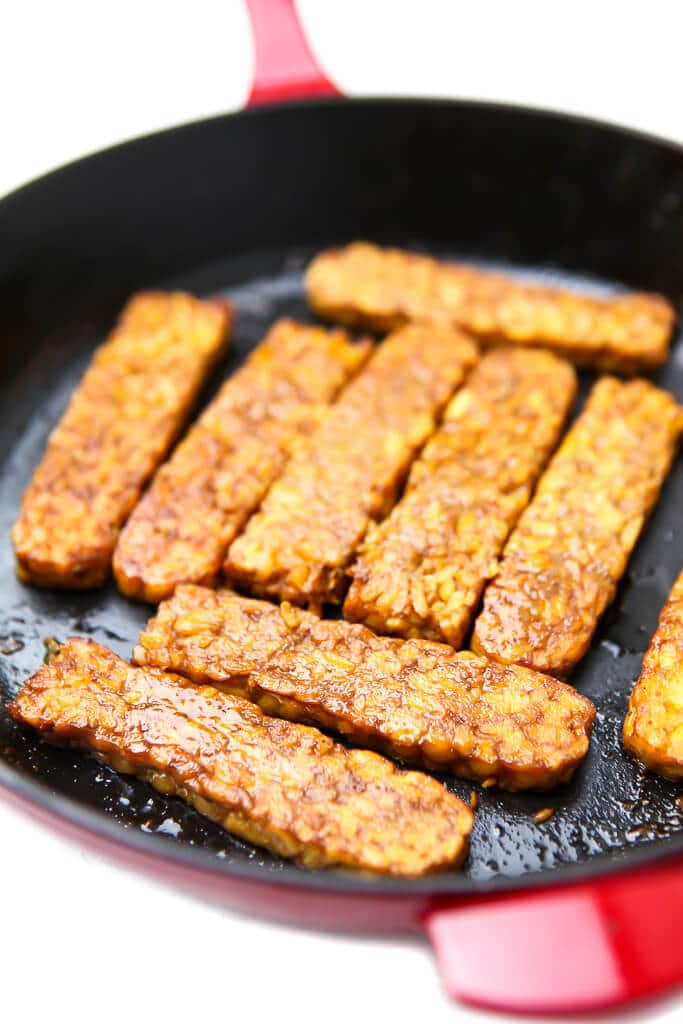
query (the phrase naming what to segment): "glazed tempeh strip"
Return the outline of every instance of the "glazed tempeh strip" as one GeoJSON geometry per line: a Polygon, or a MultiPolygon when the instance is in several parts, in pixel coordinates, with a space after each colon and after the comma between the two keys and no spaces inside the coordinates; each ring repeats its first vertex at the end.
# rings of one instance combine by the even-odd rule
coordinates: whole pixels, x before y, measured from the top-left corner
{"type": "Polygon", "coordinates": [[[645,655],[640,676],[632,692],[623,730],[623,741],[626,749],[653,770],[672,780],[683,780],[683,572],[678,578],[661,613],[658,626],[645,655]]]}
{"type": "Polygon", "coordinates": [[[504,342],[547,347],[579,364],[629,372],[649,370],[665,362],[675,315],[668,300],[656,294],[630,294],[601,298],[520,283],[501,275],[463,265],[443,263],[422,255],[357,242],[340,249],[323,252],[312,263],[307,274],[308,297],[315,311],[325,317],[378,330],[391,330],[409,321],[461,326],[485,343],[504,342]]]}
{"type": "Polygon", "coordinates": [[[607,376],[596,383],[583,410],[542,477],[532,503],[522,515],[506,547],[499,572],[485,592],[483,610],[475,624],[472,649],[504,662],[519,663],[561,677],[566,676],[587,650],[601,614],[612,601],[630,555],[672,462],[681,424],[681,412],[672,395],[644,381],[621,382],[607,376]]]}
{"type": "Polygon", "coordinates": [[[354,346],[346,331],[329,331],[284,320],[276,324],[238,372],[229,378],[185,438],[162,467],[121,534],[114,556],[114,573],[120,589],[128,596],[156,602],[171,594],[179,582],[214,584],[229,546],[286,463],[296,438],[312,432],[324,407],[369,356],[372,347],[368,341],[354,346]]]}
{"type": "Polygon", "coordinates": [[[230,306],[221,300],[202,301],[182,293],[167,294],[151,292],[138,294],[129,302],[109,339],[97,350],[56,429],[52,432],[44,455],[23,498],[20,516],[12,531],[18,574],[25,582],[52,587],[87,588],[101,585],[110,574],[112,557],[118,534],[144,487],[181,428],[209,372],[227,346],[231,314],[230,306]]]}
{"type": "Polygon", "coordinates": [[[405,761],[479,780],[494,779],[505,789],[548,788],[568,779],[587,752],[595,708],[566,684],[523,668],[502,666],[467,653],[456,653],[447,645],[379,637],[363,626],[323,619],[286,603],[279,607],[224,591],[182,585],[149,623],[133,653],[136,662],[180,672],[199,683],[208,682],[257,702],[267,713],[317,724],[342,734],[354,743],[379,749],[405,761]]]}
{"type": "Polygon", "coordinates": [[[46,740],[84,748],[115,769],[142,777],[165,794],[179,795],[230,832],[285,857],[295,858],[310,868],[337,865],[412,877],[460,863],[466,854],[473,813],[437,781],[417,772],[402,772],[376,753],[347,750],[315,729],[267,717],[251,703],[208,686],[195,687],[182,678],[151,669],[134,668],[107,649],[89,640],[71,639],[62,646],[60,653],[28,680],[9,709],[16,722],[36,728],[46,740]]]}
{"type": "Polygon", "coordinates": [[[468,631],[486,581],[496,572],[498,557],[510,531],[529,500],[535,482],[555,446],[576,391],[576,377],[571,365],[545,352],[510,348],[494,350],[484,357],[448,407],[442,425],[412,467],[404,496],[386,520],[370,529],[352,570],[353,582],[345,600],[344,616],[382,633],[444,641],[460,647],[468,631]]]}
{"type": "Polygon", "coordinates": [[[267,495],[259,512],[250,520],[244,533],[231,545],[225,565],[226,575],[262,594],[273,595],[301,604],[341,601],[345,587],[347,567],[371,520],[383,518],[392,506],[415,453],[435,427],[437,416],[477,355],[472,342],[457,332],[421,327],[407,327],[386,339],[365,367],[323,417],[318,430],[301,445],[267,495]]]}

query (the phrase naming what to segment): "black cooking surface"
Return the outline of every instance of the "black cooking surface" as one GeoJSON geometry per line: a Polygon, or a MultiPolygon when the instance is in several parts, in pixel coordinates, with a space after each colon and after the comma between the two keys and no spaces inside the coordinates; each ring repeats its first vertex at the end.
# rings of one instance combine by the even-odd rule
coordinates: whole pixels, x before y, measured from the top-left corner
{"type": "MultiPolygon", "coordinates": [[[[126,601],[112,585],[101,591],[80,594],[40,591],[17,582],[8,534],[23,491],[42,452],[48,432],[57,421],[95,346],[103,339],[109,322],[92,314],[67,332],[48,335],[0,389],[5,457],[0,470],[0,782],[3,761],[52,790],[97,810],[126,829],[151,833],[159,844],[184,844],[217,867],[258,865],[265,880],[283,872],[296,882],[305,872],[227,835],[176,799],[163,798],[148,786],[99,765],[86,756],[42,745],[33,735],[16,729],[4,708],[21,683],[42,661],[45,638],[88,635],[126,657],[152,609],[126,601]]],[[[590,651],[572,677],[573,684],[596,704],[597,715],[589,754],[572,783],[545,794],[508,794],[474,787],[480,795],[470,854],[463,873],[450,873],[429,884],[442,891],[499,877],[514,878],[607,854],[620,859],[630,850],[656,842],[662,853],[682,844],[683,813],[675,786],[646,772],[622,751],[620,734],[628,696],[664,600],[683,563],[683,466],[677,461],[654,513],[638,545],[614,605],[600,625],[590,651]],[[543,825],[533,823],[536,811],[551,806],[555,814],[543,825]]],[[[152,282],[163,287],[182,287],[203,294],[225,293],[235,304],[237,316],[232,351],[204,395],[203,403],[262,337],[275,318],[285,315],[311,320],[304,298],[301,272],[314,250],[298,248],[286,251],[257,253],[152,282]]],[[[517,267],[514,272],[535,280],[583,288],[602,293],[620,289],[617,283],[517,267]]],[[[683,401],[683,346],[675,344],[669,364],[656,379],[683,401]]],[[[443,778],[454,792],[468,801],[472,784],[443,778]]],[[[584,374],[577,411],[594,377],[584,374]]],[[[420,247],[420,239],[405,239],[406,247],[420,247]]],[[[438,251],[437,255],[460,257],[468,254],[438,251]]]]}

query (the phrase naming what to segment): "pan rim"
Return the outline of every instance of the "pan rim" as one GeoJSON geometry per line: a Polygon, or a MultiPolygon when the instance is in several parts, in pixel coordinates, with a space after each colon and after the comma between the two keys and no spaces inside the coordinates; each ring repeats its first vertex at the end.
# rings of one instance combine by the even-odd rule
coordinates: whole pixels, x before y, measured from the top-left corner
{"type": "MultiPolygon", "coordinates": [[[[489,880],[469,879],[455,872],[412,880],[386,877],[364,877],[348,872],[307,871],[286,863],[281,872],[265,872],[260,864],[219,860],[212,852],[201,847],[172,842],[140,831],[127,829],[101,811],[50,789],[49,784],[29,778],[0,756],[0,797],[5,791],[19,798],[19,803],[44,812],[118,848],[144,854],[169,864],[189,868],[219,879],[256,883],[265,886],[400,898],[423,896],[457,897],[492,895],[589,881],[668,860],[683,853],[683,833],[624,849],[595,854],[580,862],[562,864],[516,876],[499,875],[489,880]]],[[[112,153],[152,144],[156,141],[236,121],[308,112],[318,108],[411,106],[415,109],[452,108],[545,119],[571,127],[584,126],[650,144],[683,157],[683,142],[613,122],[574,113],[498,101],[457,98],[394,96],[323,97],[264,105],[196,119],[124,140],[61,164],[0,196],[0,220],[4,207],[68,173],[107,158],[112,153]]]]}
{"type": "Polygon", "coordinates": [[[350,870],[311,871],[285,861],[281,871],[266,872],[260,864],[216,858],[215,853],[201,846],[176,842],[135,829],[128,829],[106,815],[104,810],[89,807],[75,799],[50,789],[48,784],[35,781],[0,758],[0,798],[7,792],[19,798],[20,809],[40,811],[114,847],[157,858],[168,865],[189,868],[214,878],[254,883],[276,888],[314,890],[358,895],[396,897],[458,897],[498,895],[594,881],[667,861],[683,854],[683,833],[631,847],[592,855],[583,861],[544,868],[516,876],[499,875],[487,880],[469,878],[456,871],[411,879],[378,875],[374,876],[361,875],[350,870]]]}
{"type": "Polygon", "coordinates": [[[247,107],[186,121],[160,129],[127,138],[105,147],[87,152],[73,159],[56,165],[48,170],[29,179],[0,196],[0,217],[4,204],[19,197],[26,191],[40,186],[64,173],[80,168],[124,149],[129,149],[186,132],[198,130],[221,123],[310,111],[320,108],[328,108],[414,105],[415,107],[469,109],[555,120],[568,125],[591,127],[665,148],[683,156],[683,141],[643,130],[624,124],[576,113],[497,100],[480,100],[472,98],[424,97],[397,94],[390,96],[361,95],[311,98],[247,107]]]}

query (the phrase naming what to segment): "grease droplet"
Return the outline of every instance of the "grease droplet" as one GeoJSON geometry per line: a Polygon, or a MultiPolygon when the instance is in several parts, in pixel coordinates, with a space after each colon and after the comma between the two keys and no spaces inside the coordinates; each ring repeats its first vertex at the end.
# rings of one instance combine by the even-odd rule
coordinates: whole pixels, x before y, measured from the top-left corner
{"type": "MultiPolygon", "coordinates": [[[[149,819],[140,825],[141,830],[148,833],[154,833],[176,837],[182,833],[182,826],[172,818],[166,818],[158,823],[153,819],[149,819]]],[[[190,840],[191,845],[194,841],[190,840]]]]}
{"type": "Polygon", "coordinates": [[[0,653],[4,655],[10,655],[23,649],[25,645],[24,642],[13,636],[10,636],[4,641],[3,645],[0,649],[0,653]]]}
{"type": "Polygon", "coordinates": [[[157,827],[156,831],[161,834],[168,835],[176,837],[182,833],[182,825],[178,822],[171,818],[165,818],[157,827]]]}
{"type": "Polygon", "coordinates": [[[601,641],[601,646],[611,654],[614,659],[618,658],[622,653],[622,648],[617,644],[611,641],[605,639],[601,641]]]}

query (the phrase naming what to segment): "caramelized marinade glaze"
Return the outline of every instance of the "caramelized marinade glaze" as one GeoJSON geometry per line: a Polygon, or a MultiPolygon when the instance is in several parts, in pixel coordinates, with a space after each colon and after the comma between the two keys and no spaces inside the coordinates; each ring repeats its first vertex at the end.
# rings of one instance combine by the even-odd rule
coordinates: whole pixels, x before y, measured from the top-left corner
{"type": "Polygon", "coordinates": [[[497,572],[498,559],[508,535],[529,500],[534,485],[557,442],[576,391],[576,376],[571,365],[545,352],[511,349],[496,349],[483,358],[447,408],[442,424],[411,468],[404,496],[386,520],[370,527],[351,572],[353,581],[344,604],[344,616],[382,633],[444,641],[459,649],[469,629],[487,580],[497,572]]]}
{"type": "Polygon", "coordinates": [[[127,305],[114,331],[95,353],[60,422],[50,436],[46,451],[23,498],[20,515],[12,530],[18,576],[26,582],[49,587],[88,588],[102,585],[110,575],[112,558],[119,530],[136,504],[143,489],[178,434],[208,374],[227,347],[232,311],[223,300],[201,301],[187,294],[153,292],[137,294],[127,305]]]}
{"type": "Polygon", "coordinates": [[[423,255],[358,242],[321,253],[312,261],[306,276],[307,292],[312,308],[324,318],[381,331],[391,330],[407,322],[462,327],[485,344],[511,343],[520,345],[546,347],[580,365],[627,373],[648,372],[665,363],[676,313],[666,298],[655,294],[628,294],[603,298],[521,283],[505,276],[465,265],[444,263],[423,255]]]}
{"type": "Polygon", "coordinates": [[[311,613],[286,603],[279,607],[232,593],[187,585],[179,587],[172,598],[162,604],[141,635],[133,656],[136,663],[179,672],[199,683],[208,683],[256,701],[269,714],[310,722],[339,733],[353,743],[379,749],[403,761],[481,781],[494,780],[505,789],[549,788],[568,779],[586,754],[595,711],[590,701],[564,683],[517,666],[508,667],[434,642],[378,637],[365,627],[338,620],[322,620],[311,613]]]}
{"type": "Polygon", "coordinates": [[[47,740],[86,749],[106,764],[146,780],[165,794],[176,794],[231,833],[309,867],[341,866],[410,877],[460,864],[466,854],[473,818],[471,810],[436,780],[416,772],[403,772],[376,753],[346,749],[315,729],[269,717],[250,702],[154,669],[132,667],[113,653],[90,640],[72,639],[26,683],[8,709],[16,722],[33,727],[47,740]]]}
{"type": "Polygon", "coordinates": [[[505,548],[499,571],[485,592],[482,612],[475,624],[472,646],[475,651],[508,663],[516,662],[564,679],[586,652],[601,615],[612,600],[647,516],[655,504],[674,455],[681,426],[681,410],[670,394],[641,379],[626,383],[607,376],[596,383],[585,406],[542,477],[533,500],[522,515],[505,548]]]}
{"type": "Polygon", "coordinates": [[[298,439],[314,431],[323,409],[366,360],[373,348],[368,341],[354,345],[346,332],[304,325],[283,319],[274,325],[243,367],[230,377],[160,470],[120,535],[114,558],[114,573],[120,590],[129,597],[156,602],[171,594],[175,585],[182,582],[215,583],[228,548],[285,465],[298,439]]]}
{"type": "Polygon", "coordinates": [[[232,543],[223,569],[228,578],[257,593],[319,608],[323,602],[341,602],[347,585],[346,569],[371,520],[383,519],[394,503],[416,452],[435,428],[440,412],[476,358],[476,347],[459,332],[422,327],[407,327],[384,340],[368,363],[323,416],[319,428],[300,445],[241,536],[232,543]]]}
{"type": "Polygon", "coordinates": [[[626,749],[653,770],[672,780],[683,779],[683,572],[675,583],[661,613],[658,626],[644,657],[641,674],[632,691],[623,731],[623,739],[626,749]]]}

